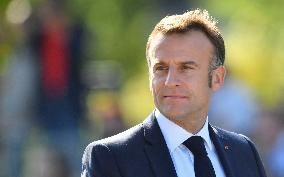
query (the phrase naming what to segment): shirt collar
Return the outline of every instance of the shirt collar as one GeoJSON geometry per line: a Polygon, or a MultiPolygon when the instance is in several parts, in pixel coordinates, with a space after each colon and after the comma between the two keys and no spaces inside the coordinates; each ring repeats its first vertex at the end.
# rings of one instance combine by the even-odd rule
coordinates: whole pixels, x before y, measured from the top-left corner
{"type": "Polygon", "coordinates": [[[208,150],[213,150],[213,145],[209,135],[208,124],[208,117],[207,117],[204,125],[201,130],[197,133],[195,135],[187,131],[167,118],[157,109],[156,108],[154,113],[166,142],[170,152],[171,153],[178,147],[186,140],[192,136],[201,136],[205,141],[205,145],[210,149],[208,150]]]}

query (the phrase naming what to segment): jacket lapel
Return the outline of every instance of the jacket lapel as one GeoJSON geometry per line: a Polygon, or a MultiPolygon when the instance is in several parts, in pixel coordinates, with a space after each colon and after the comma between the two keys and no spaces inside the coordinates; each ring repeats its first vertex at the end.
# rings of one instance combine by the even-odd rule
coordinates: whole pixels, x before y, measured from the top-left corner
{"type": "Polygon", "coordinates": [[[155,117],[153,112],[143,123],[144,131],[144,135],[146,142],[144,148],[149,160],[155,175],[155,176],[160,177],[177,177],[173,163],[168,149],[166,143],[164,139],[157,121],[155,117]]]}
{"type": "MultiPolygon", "coordinates": [[[[177,176],[170,154],[163,136],[157,121],[153,112],[143,123],[144,132],[144,136],[146,141],[144,148],[151,165],[154,172],[155,176],[160,177],[160,176],[165,177],[177,177],[177,176]]],[[[231,153],[230,150],[231,145],[228,139],[222,135],[222,133],[218,132],[220,131],[209,124],[209,132],[211,140],[212,140],[219,158],[225,173],[226,177],[234,177],[232,172],[232,165],[230,161],[228,153],[231,153]]]]}
{"type": "Polygon", "coordinates": [[[231,146],[232,147],[228,140],[223,136],[221,134],[218,130],[209,124],[209,132],[211,140],[212,140],[219,158],[219,160],[220,160],[225,173],[226,177],[234,177],[232,173],[232,165],[231,165],[228,153],[232,153],[230,151],[231,146]]]}

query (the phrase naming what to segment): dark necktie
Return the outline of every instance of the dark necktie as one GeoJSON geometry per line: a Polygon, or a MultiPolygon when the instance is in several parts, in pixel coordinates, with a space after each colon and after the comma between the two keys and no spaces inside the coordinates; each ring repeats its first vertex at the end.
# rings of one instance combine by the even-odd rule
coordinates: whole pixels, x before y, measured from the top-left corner
{"type": "Polygon", "coordinates": [[[212,164],[208,156],[207,157],[207,152],[204,145],[204,141],[202,137],[198,136],[192,136],[184,142],[182,143],[193,153],[194,157],[194,164],[195,176],[198,177],[216,177],[212,164]]]}

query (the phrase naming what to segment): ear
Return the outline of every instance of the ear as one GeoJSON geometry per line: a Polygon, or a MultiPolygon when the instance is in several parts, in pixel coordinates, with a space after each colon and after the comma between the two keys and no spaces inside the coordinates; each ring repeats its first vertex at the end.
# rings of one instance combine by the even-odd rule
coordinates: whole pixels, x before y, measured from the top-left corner
{"type": "Polygon", "coordinates": [[[223,86],[226,74],[226,70],[224,66],[219,66],[218,68],[213,71],[212,76],[212,87],[211,87],[213,91],[217,91],[218,90],[223,86]]]}

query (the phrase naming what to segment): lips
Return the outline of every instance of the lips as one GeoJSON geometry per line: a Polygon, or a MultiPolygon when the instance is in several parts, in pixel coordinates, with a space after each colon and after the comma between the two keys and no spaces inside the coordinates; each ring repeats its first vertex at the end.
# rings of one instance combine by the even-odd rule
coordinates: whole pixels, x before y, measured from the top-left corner
{"type": "Polygon", "coordinates": [[[183,99],[187,98],[187,96],[177,95],[168,95],[164,96],[164,98],[175,99],[183,99]]]}

